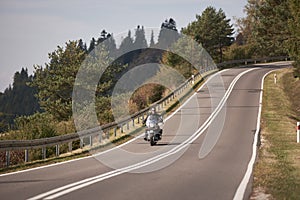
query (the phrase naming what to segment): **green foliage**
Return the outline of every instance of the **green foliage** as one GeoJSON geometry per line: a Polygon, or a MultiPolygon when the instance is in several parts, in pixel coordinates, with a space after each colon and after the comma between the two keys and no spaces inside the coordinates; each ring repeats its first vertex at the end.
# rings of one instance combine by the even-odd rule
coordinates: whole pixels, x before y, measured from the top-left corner
{"type": "Polygon", "coordinates": [[[9,86],[5,91],[0,97],[0,132],[8,131],[9,127],[13,126],[13,121],[16,116],[25,115],[30,115],[35,112],[40,110],[37,98],[35,96],[36,92],[37,94],[36,88],[28,86],[32,81],[33,77],[28,75],[28,70],[23,68],[20,72],[15,72],[13,83],[13,87],[9,86]]]}
{"type": "Polygon", "coordinates": [[[224,56],[225,60],[232,60],[247,59],[253,57],[253,56],[255,53],[256,49],[254,45],[247,44],[243,45],[238,45],[236,42],[226,49],[225,54],[224,56]]]}
{"type": "Polygon", "coordinates": [[[41,107],[47,112],[51,114],[58,120],[67,120],[71,117],[72,113],[72,101],[71,97],[76,75],[79,68],[82,62],[85,57],[85,52],[81,48],[76,41],[68,41],[65,48],[58,46],[58,49],[51,53],[49,55],[50,62],[44,68],[41,66],[35,66],[35,77],[33,81],[32,86],[38,87],[38,97],[41,107]]]}
{"type": "Polygon", "coordinates": [[[298,0],[289,0],[289,5],[291,16],[288,23],[290,32],[291,32],[291,36],[289,39],[289,52],[291,56],[294,60],[295,61],[294,64],[295,69],[294,72],[295,76],[300,77],[300,31],[300,5],[298,0]]]}
{"type": "Polygon", "coordinates": [[[111,99],[112,98],[108,97],[100,96],[102,97],[97,97],[96,100],[95,104],[97,113],[98,121],[101,123],[99,124],[104,124],[109,123],[114,121],[114,119],[111,108],[111,99]]]}
{"type": "Polygon", "coordinates": [[[247,16],[244,18],[239,20],[240,31],[242,32],[245,37],[246,42],[252,49],[256,49],[250,57],[256,57],[279,56],[288,55],[288,47],[287,42],[290,36],[290,32],[287,27],[287,23],[291,16],[290,13],[288,0],[276,1],[278,0],[248,0],[248,4],[246,5],[245,9],[247,16]]]}
{"type": "Polygon", "coordinates": [[[170,66],[176,70],[186,78],[190,78],[193,73],[194,73],[194,69],[191,64],[184,59],[178,55],[168,52],[167,52],[163,55],[162,62],[163,64],[169,66],[170,66]]]}
{"type": "Polygon", "coordinates": [[[287,55],[287,41],[290,35],[289,29],[287,28],[287,24],[289,17],[290,19],[290,14],[288,6],[288,0],[284,0],[280,1],[276,0],[267,0],[262,3],[259,9],[258,15],[259,21],[257,28],[257,35],[255,38],[258,45],[259,43],[259,53],[263,56],[276,56],[287,55]]]}
{"type": "Polygon", "coordinates": [[[214,7],[207,7],[201,15],[196,15],[196,20],[191,23],[185,28],[181,31],[184,33],[192,37],[205,48],[215,61],[219,62],[223,62],[223,52],[224,48],[231,45],[233,41],[233,29],[230,23],[230,19],[226,19],[225,13],[220,8],[218,12],[214,7]]]}
{"type": "Polygon", "coordinates": [[[162,64],[169,66],[176,70],[186,78],[190,78],[192,74],[195,74],[197,70],[192,66],[206,66],[207,63],[205,59],[205,54],[206,52],[201,45],[195,42],[191,37],[186,37],[188,36],[181,35],[181,36],[176,42],[175,41],[171,47],[171,49],[177,54],[169,52],[165,52],[161,60],[162,64]]]}
{"type": "Polygon", "coordinates": [[[28,70],[23,68],[20,72],[16,72],[14,76],[13,87],[10,87],[5,90],[4,94],[0,96],[0,112],[7,113],[7,114],[24,115],[29,115],[34,113],[34,112],[39,110],[39,106],[37,100],[34,96],[36,93],[36,88],[33,88],[28,86],[32,81],[33,77],[28,75],[28,70]]]}
{"type": "Polygon", "coordinates": [[[1,113],[0,111],[0,133],[4,132],[9,130],[11,125],[13,124],[13,121],[16,116],[17,115],[11,114],[1,113]]]}
{"type": "Polygon", "coordinates": [[[18,131],[17,137],[14,137],[14,139],[29,140],[42,138],[46,138],[55,136],[59,135],[55,129],[55,119],[50,115],[46,113],[36,113],[36,114],[29,116],[24,116],[16,118],[15,123],[17,127],[18,131]]]}

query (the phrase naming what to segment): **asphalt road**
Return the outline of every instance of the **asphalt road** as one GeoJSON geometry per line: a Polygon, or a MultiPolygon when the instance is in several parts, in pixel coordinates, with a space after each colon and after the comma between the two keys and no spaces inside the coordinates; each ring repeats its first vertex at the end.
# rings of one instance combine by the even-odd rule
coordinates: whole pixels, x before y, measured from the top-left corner
{"type": "Polygon", "coordinates": [[[257,121],[259,110],[261,90],[261,82],[264,75],[270,71],[280,67],[286,63],[279,63],[247,68],[236,68],[223,71],[209,79],[206,84],[177,111],[165,121],[163,140],[159,142],[157,146],[152,147],[141,138],[136,138],[120,147],[90,157],[22,172],[9,174],[0,176],[0,199],[94,199],[114,200],[119,199],[171,199],[175,200],[188,199],[233,199],[234,197],[248,199],[251,192],[251,177],[244,182],[245,192],[242,188],[242,196],[238,196],[237,190],[242,187],[241,182],[246,174],[249,163],[253,155],[254,138],[257,133],[257,121]]]}

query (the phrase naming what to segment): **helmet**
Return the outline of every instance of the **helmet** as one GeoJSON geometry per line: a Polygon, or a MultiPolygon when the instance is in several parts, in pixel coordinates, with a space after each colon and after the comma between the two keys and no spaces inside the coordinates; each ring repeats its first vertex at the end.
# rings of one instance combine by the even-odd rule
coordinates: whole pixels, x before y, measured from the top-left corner
{"type": "Polygon", "coordinates": [[[156,112],[155,108],[153,108],[155,107],[151,108],[150,112],[152,113],[150,114],[155,114],[156,112]]]}

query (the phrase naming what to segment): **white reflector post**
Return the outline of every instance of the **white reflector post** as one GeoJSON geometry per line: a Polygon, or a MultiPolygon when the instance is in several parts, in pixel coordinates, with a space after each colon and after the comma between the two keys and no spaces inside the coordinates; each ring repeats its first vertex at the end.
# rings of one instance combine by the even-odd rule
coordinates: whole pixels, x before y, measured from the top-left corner
{"type": "Polygon", "coordinates": [[[297,122],[297,143],[299,143],[300,141],[300,122],[297,122]]]}

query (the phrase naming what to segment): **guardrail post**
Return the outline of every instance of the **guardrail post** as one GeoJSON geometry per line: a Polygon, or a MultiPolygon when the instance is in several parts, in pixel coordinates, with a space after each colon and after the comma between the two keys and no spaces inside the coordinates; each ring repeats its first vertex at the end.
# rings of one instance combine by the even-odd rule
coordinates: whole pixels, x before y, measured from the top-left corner
{"type": "Polygon", "coordinates": [[[56,146],[56,156],[57,158],[60,154],[60,148],[58,143],[56,146]]]}
{"type": "Polygon", "coordinates": [[[91,148],[93,145],[93,138],[91,134],[89,137],[90,143],[91,148]]]}
{"type": "Polygon", "coordinates": [[[10,152],[8,149],[6,152],[6,167],[9,167],[10,163],[10,152]]]}
{"type": "Polygon", "coordinates": [[[129,122],[126,123],[127,129],[128,131],[129,129],[129,122]]]}
{"type": "Polygon", "coordinates": [[[28,162],[29,162],[29,150],[27,149],[25,149],[25,161],[24,159],[25,163],[28,162]]]}
{"type": "Polygon", "coordinates": [[[142,115],[142,119],[144,122],[145,118],[144,114],[142,114],[142,115]]]}
{"type": "Polygon", "coordinates": [[[46,159],[46,147],[42,147],[42,159],[46,159]]]}
{"type": "Polygon", "coordinates": [[[83,138],[80,138],[80,147],[82,150],[83,146],[83,138]]]}
{"type": "Polygon", "coordinates": [[[133,117],[132,122],[132,126],[135,127],[135,119],[133,117]]]}
{"type": "Polygon", "coordinates": [[[121,133],[125,132],[123,130],[123,124],[121,124],[121,133]]]}
{"type": "Polygon", "coordinates": [[[69,152],[72,152],[72,141],[68,143],[68,148],[69,152]]]}
{"type": "Polygon", "coordinates": [[[98,142],[101,143],[102,141],[102,133],[101,131],[98,135],[98,142]]]}
{"type": "Polygon", "coordinates": [[[116,138],[117,134],[117,127],[115,127],[114,130],[114,135],[116,138]]]}
{"type": "Polygon", "coordinates": [[[137,124],[140,124],[140,116],[137,116],[137,124]]]}

